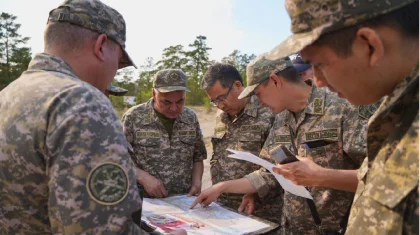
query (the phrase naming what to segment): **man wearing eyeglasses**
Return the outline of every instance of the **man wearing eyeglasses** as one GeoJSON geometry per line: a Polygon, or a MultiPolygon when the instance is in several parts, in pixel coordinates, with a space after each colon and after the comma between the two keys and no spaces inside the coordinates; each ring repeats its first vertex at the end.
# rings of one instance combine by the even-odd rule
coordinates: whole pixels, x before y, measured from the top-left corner
{"type": "MultiPolygon", "coordinates": [[[[216,116],[216,126],[212,139],[213,151],[210,170],[213,185],[225,181],[241,178],[250,173],[260,168],[260,167],[245,161],[238,160],[227,157],[229,153],[226,149],[232,149],[250,152],[256,155],[260,153],[273,122],[274,118],[273,113],[267,108],[261,106],[256,95],[240,101],[237,97],[244,90],[242,77],[236,68],[228,64],[217,63],[209,67],[201,82],[201,88],[205,90],[213,105],[218,107],[219,110],[216,116]]],[[[258,202],[259,210],[255,212],[257,216],[279,223],[276,213],[269,214],[271,208],[277,206],[280,212],[280,207],[277,198],[273,196],[270,200],[263,202],[258,202]]],[[[240,207],[243,194],[237,194],[227,193],[222,195],[218,198],[218,202],[236,210],[240,207]]],[[[251,194],[244,197],[255,197],[251,194]]]]}
{"type": "Polygon", "coordinates": [[[155,197],[160,198],[177,194],[195,195],[201,193],[201,184],[204,167],[203,160],[207,158],[207,154],[197,116],[191,109],[184,107],[185,95],[187,88],[187,79],[183,70],[167,69],[156,72],[153,82],[153,97],[147,102],[130,108],[124,115],[122,119],[125,134],[128,141],[133,147],[134,152],[133,159],[137,166],[136,170],[138,183],[144,186],[145,197],[155,197]]]}

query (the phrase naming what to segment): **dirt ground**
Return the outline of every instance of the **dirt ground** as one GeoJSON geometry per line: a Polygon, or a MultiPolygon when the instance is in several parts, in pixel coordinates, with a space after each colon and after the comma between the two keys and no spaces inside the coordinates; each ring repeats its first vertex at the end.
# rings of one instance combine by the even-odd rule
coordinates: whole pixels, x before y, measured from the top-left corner
{"type": "Polygon", "coordinates": [[[204,172],[203,176],[202,189],[205,189],[211,186],[210,168],[210,164],[209,163],[212,153],[211,140],[211,136],[212,136],[214,132],[215,120],[217,109],[212,107],[209,112],[205,107],[189,107],[194,110],[199,120],[200,126],[202,130],[205,144],[206,144],[207,154],[207,160],[204,161],[204,172]]]}

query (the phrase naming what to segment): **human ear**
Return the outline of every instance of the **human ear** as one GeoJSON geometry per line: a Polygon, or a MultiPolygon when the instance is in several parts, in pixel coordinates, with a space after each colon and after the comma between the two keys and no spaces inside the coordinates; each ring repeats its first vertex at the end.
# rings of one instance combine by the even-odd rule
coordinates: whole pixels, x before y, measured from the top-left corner
{"type": "Polygon", "coordinates": [[[368,52],[366,54],[370,57],[368,58],[369,64],[369,66],[374,67],[378,64],[378,63],[384,56],[385,51],[384,48],[384,44],[380,36],[374,29],[366,27],[362,28],[357,31],[356,38],[354,43],[358,44],[360,44],[355,46],[358,48],[368,48],[368,52]]]}

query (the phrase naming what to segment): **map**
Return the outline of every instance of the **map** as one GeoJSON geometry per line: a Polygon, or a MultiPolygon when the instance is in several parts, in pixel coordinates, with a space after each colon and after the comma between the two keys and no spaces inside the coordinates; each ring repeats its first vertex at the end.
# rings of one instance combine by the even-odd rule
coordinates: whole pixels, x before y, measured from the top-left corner
{"type": "Polygon", "coordinates": [[[193,209],[188,209],[197,197],[189,197],[185,196],[175,196],[162,199],[153,199],[145,198],[143,204],[143,214],[142,219],[150,225],[157,228],[163,232],[169,232],[181,228],[186,230],[188,234],[207,234],[211,235],[226,234],[249,234],[268,229],[270,225],[264,223],[243,215],[234,212],[224,208],[215,203],[213,203],[207,207],[204,208],[198,205],[193,209]]]}

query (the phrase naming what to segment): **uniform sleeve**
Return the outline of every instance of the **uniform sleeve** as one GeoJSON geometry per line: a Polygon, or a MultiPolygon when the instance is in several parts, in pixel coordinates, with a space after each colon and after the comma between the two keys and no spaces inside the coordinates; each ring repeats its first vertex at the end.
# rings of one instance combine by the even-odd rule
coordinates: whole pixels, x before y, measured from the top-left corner
{"type": "MultiPolygon", "coordinates": [[[[257,192],[260,198],[263,198],[268,196],[273,197],[283,192],[283,190],[281,186],[272,174],[266,169],[262,167],[262,168],[251,173],[245,176],[251,183],[253,185],[257,192]]],[[[260,157],[270,162],[274,162],[273,161],[268,155],[268,154],[264,147],[260,153],[260,157]]]]}
{"type": "Polygon", "coordinates": [[[198,162],[207,159],[207,151],[204,143],[203,136],[198,120],[196,119],[195,125],[196,133],[196,138],[194,150],[193,162],[198,162]]]}
{"type": "Polygon", "coordinates": [[[57,104],[49,111],[49,124],[46,140],[49,194],[48,207],[52,233],[73,234],[89,233],[94,234],[102,233],[107,234],[142,234],[141,230],[134,222],[131,217],[133,213],[141,209],[141,201],[136,184],[135,169],[127,149],[128,145],[124,137],[121,124],[107,99],[103,95],[81,88],[57,96],[53,102],[57,104]]]}
{"type": "Polygon", "coordinates": [[[355,163],[359,168],[367,154],[366,153],[367,143],[366,145],[367,137],[367,126],[370,115],[377,109],[375,105],[357,106],[352,105],[348,103],[347,109],[343,113],[343,125],[342,123],[343,131],[342,129],[343,137],[343,150],[355,163]],[[371,114],[368,114],[368,110],[371,114]]]}

